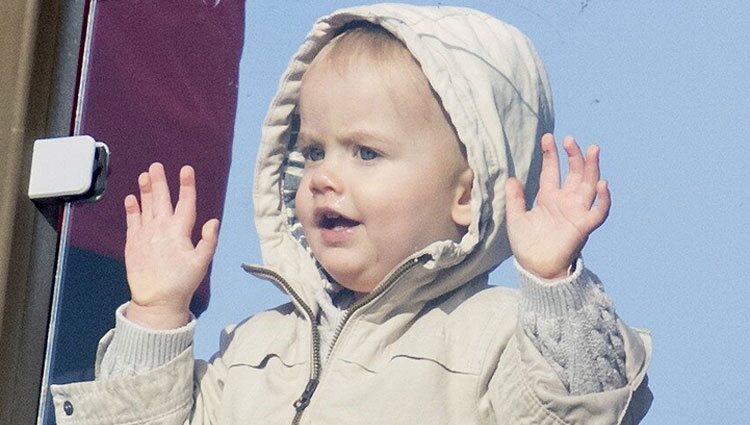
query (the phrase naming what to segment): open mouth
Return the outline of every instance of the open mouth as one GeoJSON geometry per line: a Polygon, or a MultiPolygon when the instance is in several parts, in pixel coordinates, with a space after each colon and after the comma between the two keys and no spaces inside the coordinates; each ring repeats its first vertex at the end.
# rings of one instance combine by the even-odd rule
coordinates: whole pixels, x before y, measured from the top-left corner
{"type": "Polygon", "coordinates": [[[341,230],[349,228],[354,227],[360,224],[359,222],[355,221],[334,213],[326,213],[320,217],[319,222],[319,227],[326,229],[333,230],[341,230]]]}

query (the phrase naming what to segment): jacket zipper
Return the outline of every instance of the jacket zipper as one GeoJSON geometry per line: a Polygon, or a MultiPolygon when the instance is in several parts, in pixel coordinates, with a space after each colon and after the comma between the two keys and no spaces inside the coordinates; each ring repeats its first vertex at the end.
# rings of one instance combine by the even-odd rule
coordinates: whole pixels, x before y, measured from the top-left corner
{"type": "Polygon", "coordinates": [[[311,327],[312,341],[312,357],[313,365],[309,380],[301,396],[292,404],[296,411],[292,424],[297,425],[305,408],[309,405],[310,401],[319,381],[319,376],[321,368],[320,353],[320,336],[312,310],[297,293],[292,288],[284,278],[274,271],[256,266],[246,266],[246,270],[250,272],[257,277],[273,280],[283,287],[307,316],[311,327]]]}
{"type": "MultiPolygon", "coordinates": [[[[283,287],[296,302],[308,317],[311,328],[313,345],[312,349],[313,365],[310,378],[303,392],[293,404],[296,412],[291,425],[298,425],[304,411],[309,404],[314,393],[320,381],[320,375],[322,367],[320,356],[320,336],[312,310],[292,288],[284,278],[274,271],[256,266],[246,266],[247,270],[257,277],[262,277],[273,280],[283,287]]],[[[408,271],[415,266],[427,260],[430,255],[426,254],[409,260],[400,266],[394,271],[386,282],[361,299],[344,312],[343,316],[336,329],[332,339],[329,357],[346,323],[352,314],[388,289],[408,271]]]]}
{"type": "Polygon", "coordinates": [[[400,266],[393,272],[388,280],[357,302],[353,303],[351,307],[345,311],[336,329],[332,338],[331,347],[328,353],[328,358],[332,353],[335,345],[345,325],[352,314],[388,289],[400,279],[405,273],[418,264],[424,262],[430,257],[427,253],[423,255],[409,260],[400,266]]]}

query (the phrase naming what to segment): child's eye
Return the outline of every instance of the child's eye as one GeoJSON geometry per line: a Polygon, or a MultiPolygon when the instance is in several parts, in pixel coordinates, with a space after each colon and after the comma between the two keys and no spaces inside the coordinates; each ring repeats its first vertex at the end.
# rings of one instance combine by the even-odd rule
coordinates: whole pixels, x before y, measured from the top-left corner
{"type": "Polygon", "coordinates": [[[368,161],[372,160],[378,157],[379,155],[377,152],[370,148],[366,147],[359,147],[357,153],[359,157],[363,160],[368,161]]]}
{"type": "Polygon", "coordinates": [[[319,161],[325,158],[325,152],[322,147],[316,146],[311,146],[303,149],[302,153],[306,160],[315,161],[319,161]]]}

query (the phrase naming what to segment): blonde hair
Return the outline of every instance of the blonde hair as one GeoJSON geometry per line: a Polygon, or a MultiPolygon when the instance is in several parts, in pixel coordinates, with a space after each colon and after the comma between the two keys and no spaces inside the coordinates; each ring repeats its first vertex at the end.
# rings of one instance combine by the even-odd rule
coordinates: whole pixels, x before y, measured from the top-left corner
{"type": "Polygon", "coordinates": [[[433,91],[429,82],[421,70],[421,66],[413,56],[403,42],[381,26],[365,21],[355,21],[342,27],[337,35],[323,47],[310,64],[310,69],[319,63],[334,65],[334,69],[342,72],[357,64],[361,63],[361,59],[367,60],[386,74],[404,74],[410,77],[415,87],[423,98],[433,97],[442,106],[439,96],[433,91]]]}
{"type": "Polygon", "coordinates": [[[322,63],[332,65],[337,72],[343,73],[351,67],[356,66],[364,59],[387,75],[403,74],[409,77],[420,97],[427,101],[434,99],[437,103],[445,119],[452,129],[460,148],[461,155],[466,159],[466,149],[460,139],[449,115],[445,109],[439,95],[435,92],[420,65],[403,42],[387,30],[381,26],[367,21],[353,21],[339,29],[338,34],[320,50],[310,64],[308,71],[317,64],[322,63]]]}

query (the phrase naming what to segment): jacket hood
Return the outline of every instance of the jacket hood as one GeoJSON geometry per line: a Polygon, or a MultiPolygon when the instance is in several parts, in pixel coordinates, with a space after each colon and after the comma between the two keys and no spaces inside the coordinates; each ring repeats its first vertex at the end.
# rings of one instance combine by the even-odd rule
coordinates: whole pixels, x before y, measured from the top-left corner
{"type": "Polygon", "coordinates": [[[293,201],[297,178],[288,168],[295,160],[297,107],[302,76],[317,53],[347,24],[353,21],[367,21],[380,25],[402,41],[417,61],[442,103],[466,150],[468,162],[474,173],[471,204],[473,219],[460,243],[439,240],[409,258],[428,258],[411,275],[408,283],[395,285],[389,298],[419,303],[441,296],[472,280],[485,279],[488,273],[511,255],[505,227],[504,185],[508,176],[515,176],[524,184],[528,205],[537,193],[541,159],[539,141],[542,135],[553,130],[553,109],[550,89],[545,70],[532,44],[519,30],[484,13],[470,9],[444,6],[430,7],[395,4],[378,4],[339,10],[318,20],[284,73],[263,125],[254,185],[255,219],[265,265],[284,277],[290,286],[313,310],[317,310],[316,296],[327,283],[302,239],[290,205],[293,201]]]}

